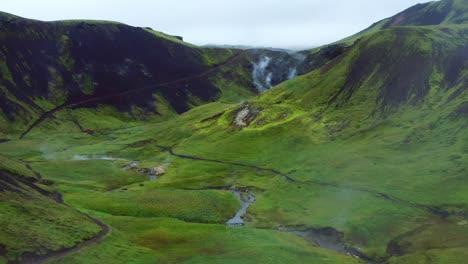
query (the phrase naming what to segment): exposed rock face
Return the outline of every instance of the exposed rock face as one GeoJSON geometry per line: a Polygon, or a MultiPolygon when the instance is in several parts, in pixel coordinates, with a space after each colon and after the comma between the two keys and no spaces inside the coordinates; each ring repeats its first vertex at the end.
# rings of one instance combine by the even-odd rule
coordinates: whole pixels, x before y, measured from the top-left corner
{"type": "Polygon", "coordinates": [[[163,166],[159,166],[157,167],[156,167],[149,169],[149,180],[152,181],[156,180],[165,173],[165,170],[163,166]]]}
{"type": "Polygon", "coordinates": [[[134,170],[138,172],[143,174],[147,174],[149,176],[149,180],[152,181],[157,179],[163,175],[165,174],[165,169],[163,166],[159,166],[151,168],[140,168],[138,167],[140,163],[139,161],[132,161],[129,165],[125,166],[124,169],[129,170],[134,170]]]}
{"type": "Polygon", "coordinates": [[[155,167],[150,170],[150,173],[156,176],[162,176],[165,172],[165,170],[163,166],[157,166],[159,167],[155,167]]]}
{"type": "Polygon", "coordinates": [[[234,120],[234,124],[238,127],[242,128],[247,126],[257,117],[261,110],[255,109],[250,105],[248,104],[244,106],[243,106],[239,112],[237,114],[234,120]]]}
{"type": "Polygon", "coordinates": [[[235,122],[236,126],[243,127],[247,126],[246,120],[245,120],[248,115],[249,115],[250,111],[248,108],[244,108],[239,112],[238,113],[235,119],[235,122]]]}

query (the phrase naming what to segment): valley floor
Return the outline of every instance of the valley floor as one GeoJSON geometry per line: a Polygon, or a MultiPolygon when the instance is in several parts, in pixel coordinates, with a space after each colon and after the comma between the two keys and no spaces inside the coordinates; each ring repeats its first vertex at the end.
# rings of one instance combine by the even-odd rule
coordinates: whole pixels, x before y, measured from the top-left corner
{"type": "MultiPolygon", "coordinates": [[[[95,243],[48,260],[53,263],[102,263],[112,258],[112,263],[378,263],[459,263],[468,258],[468,225],[464,206],[467,200],[462,174],[467,163],[462,162],[466,155],[455,156],[437,151],[445,142],[428,145],[395,147],[404,128],[391,126],[382,131],[363,132],[349,140],[320,141],[318,133],[308,139],[307,133],[288,130],[281,141],[275,141],[275,137],[282,137],[285,132],[272,128],[238,130],[228,125],[223,118],[233,105],[214,103],[193,110],[177,118],[153,123],[134,123],[110,127],[92,127],[97,132],[92,136],[73,129],[73,125],[59,116],[57,121],[69,131],[58,133],[39,129],[22,140],[12,139],[0,144],[1,156],[27,163],[29,167],[43,177],[41,183],[60,192],[67,204],[105,223],[110,232],[95,243]],[[241,208],[239,198],[247,201],[253,197],[255,201],[249,205],[243,218],[246,226],[230,226],[226,224],[241,208]],[[165,173],[151,182],[149,174],[151,168],[164,167],[165,173]],[[445,170],[452,178],[439,178],[440,170],[445,170]],[[424,158],[435,161],[422,167],[424,158]],[[237,198],[231,190],[241,191],[237,198]]],[[[296,126],[296,119],[290,121],[290,127],[296,126]]]]}
{"type": "MultiPolygon", "coordinates": [[[[13,139],[0,144],[2,156],[25,162],[30,169],[43,176],[48,185],[59,191],[67,204],[103,222],[109,229],[109,233],[98,241],[49,259],[53,263],[101,263],[112,258],[114,263],[275,263],[357,263],[361,262],[424,263],[429,258],[434,263],[454,263],[467,257],[468,225],[461,210],[443,206],[424,192],[410,191],[404,177],[363,177],[369,173],[410,169],[414,172],[425,168],[407,168],[398,151],[384,143],[372,152],[358,143],[344,142],[312,143],[305,156],[297,142],[284,141],[292,146],[285,148],[280,142],[271,149],[262,143],[258,133],[268,135],[269,131],[254,131],[257,141],[249,142],[248,138],[217,138],[216,126],[210,118],[224,112],[232,106],[215,103],[187,113],[178,118],[152,124],[135,123],[107,129],[90,136],[76,130],[65,133],[44,133],[40,130],[21,140],[13,139]],[[248,204],[244,218],[245,226],[230,226],[226,224],[241,208],[238,200],[249,201],[253,196],[256,201],[248,204]],[[166,170],[164,174],[151,182],[150,168],[161,166],[166,170]],[[292,149],[295,154],[273,154],[275,148],[292,149]],[[364,166],[355,167],[357,163],[366,164],[367,171],[360,171],[364,166]],[[237,198],[231,190],[240,190],[237,198]],[[339,154],[329,149],[341,149],[339,154]],[[307,156],[313,160],[301,160],[307,156]]],[[[416,159],[423,152],[413,151],[404,159],[416,159]]],[[[429,176],[416,183],[422,186],[431,184],[429,176]]],[[[446,181],[444,188],[453,187],[450,181],[446,181]]],[[[293,132],[289,138],[297,140],[293,132]]],[[[71,126],[64,121],[63,126],[71,126]]],[[[462,201],[455,196],[454,201],[462,201]]]]}

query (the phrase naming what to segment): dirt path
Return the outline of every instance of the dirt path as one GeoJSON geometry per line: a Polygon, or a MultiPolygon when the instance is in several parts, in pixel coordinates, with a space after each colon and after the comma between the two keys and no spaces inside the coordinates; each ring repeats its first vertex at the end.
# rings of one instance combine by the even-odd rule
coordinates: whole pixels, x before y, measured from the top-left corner
{"type": "Polygon", "coordinates": [[[191,76],[172,81],[143,87],[115,94],[99,97],[92,98],[78,102],[68,102],[61,105],[49,111],[44,113],[33,123],[21,134],[20,139],[24,138],[30,132],[44,121],[58,112],[64,109],[78,106],[89,103],[96,102],[111,98],[118,96],[121,96],[152,89],[169,85],[172,85],[194,80],[207,76],[214,72],[218,71],[220,69],[233,63],[248,52],[245,50],[237,53],[221,64],[214,67],[206,71],[194,76],[191,76]]]}
{"type": "Polygon", "coordinates": [[[94,245],[98,243],[105,237],[110,233],[110,229],[107,225],[100,221],[90,216],[86,216],[95,223],[101,228],[101,232],[100,232],[94,237],[72,248],[64,249],[54,252],[50,252],[43,256],[39,256],[32,254],[27,254],[23,256],[21,261],[13,262],[11,263],[26,264],[37,264],[44,263],[48,261],[60,259],[67,256],[78,252],[83,249],[94,245]]]}
{"type": "Polygon", "coordinates": [[[445,218],[449,216],[454,216],[468,218],[468,214],[457,214],[442,210],[431,206],[419,204],[414,202],[403,200],[388,194],[368,189],[338,184],[336,183],[320,181],[316,180],[302,181],[296,179],[287,174],[280,171],[268,168],[265,168],[253,165],[219,160],[179,154],[175,153],[171,148],[159,145],[154,145],[157,147],[173,156],[184,159],[224,164],[241,167],[248,168],[271,173],[285,178],[287,181],[299,184],[317,185],[339,189],[361,192],[371,194],[379,198],[405,206],[424,210],[432,214],[445,218]]]}

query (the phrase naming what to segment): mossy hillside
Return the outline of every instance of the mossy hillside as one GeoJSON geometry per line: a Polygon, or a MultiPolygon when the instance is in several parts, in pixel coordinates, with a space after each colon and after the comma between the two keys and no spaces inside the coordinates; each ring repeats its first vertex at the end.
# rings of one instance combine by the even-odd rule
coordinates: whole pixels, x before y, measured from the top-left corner
{"type": "MultiPolygon", "coordinates": [[[[131,126],[141,125],[145,121],[149,121],[152,119],[145,119],[144,115],[138,115],[135,108],[132,113],[121,113],[114,107],[102,105],[95,108],[85,108],[73,110],[74,111],[68,110],[62,111],[56,114],[55,117],[63,122],[68,121],[68,122],[72,121],[74,125],[67,124],[70,126],[74,126],[81,130],[91,130],[95,133],[104,132],[110,130],[114,130],[131,126]]],[[[38,130],[45,129],[50,126],[52,122],[46,121],[42,126],[37,128],[38,130]]],[[[168,115],[170,113],[164,113],[168,115]]]]}
{"type": "Polygon", "coordinates": [[[239,206],[238,200],[228,191],[191,191],[183,190],[154,188],[137,185],[133,187],[126,187],[125,190],[116,190],[109,193],[93,192],[63,187],[65,198],[71,204],[78,208],[83,208],[108,214],[118,216],[153,217],[170,217],[189,222],[204,223],[215,223],[224,224],[228,219],[234,215],[239,206]],[[83,194],[87,194],[84,200],[83,194]]]}
{"type": "Polygon", "coordinates": [[[94,245],[96,246],[86,248],[75,254],[70,255],[60,259],[51,260],[50,263],[94,263],[98,264],[103,262],[103,259],[108,260],[112,259],[112,263],[153,263],[159,261],[160,259],[159,255],[144,245],[139,245],[129,240],[126,234],[119,230],[113,227],[111,232],[101,243],[94,245]],[[115,257],[117,253],[119,257],[115,257]]]}
{"type": "MultiPolygon", "coordinates": [[[[2,131],[11,134],[16,134],[31,122],[28,116],[37,117],[43,111],[48,111],[64,103],[75,103],[91,98],[103,98],[78,107],[95,107],[101,104],[114,106],[121,112],[133,114],[139,119],[156,114],[162,115],[159,110],[169,107],[172,111],[180,113],[202,104],[216,100],[230,89],[220,89],[220,79],[210,80],[210,75],[164,86],[156,85],[200,74],[224,63],[239,51],[228,49],[204,48],[194,46],[162,33],[146,29],[132,27],[118,23],[108,23],[104,21],[68,21],[44,22],[24,19],[5,15],[0,36],[4,44],[0,49],[1,72],[0,85],[5,95],[2,105],[2,131]],[[48,48],[41,54],[41,46],[48,48]],[[114,54],[120,54],[122,58],[115,58],[114,54]],[[24,41],[25,45],[15,45],[24,41]],[[138,39],[138,41],[129,41],[129,39],[138,39]],[[20,126],[14,130],[11,126],[20,126]],[[119,41],[119,46],[112,45],[119,41]],[[133,47],[136,42],[139,47],[133,47]]],[[[250,87],[243,87],[245,80],[239,81],[232,74],[230,81],[242,98],[253,96],[250,87]]]]}
{"type": "Polygon", "coordinates": [[[33,171],[27,168],[25,163],[19,161],[6,156],[4,156],[0,154],[0,170],[3,171],[7,171],[17,175],[21,175],[32,179],[36,178],[36,176],[33,171]]]}
{"type": "Polygon", "coordinates": [[[1,227],[2,233],[0,244],[6,247],[6,258],[12,260],[16,259],[26,253],[31,253],[39,255],[43,255],[50,251],[57,251],[64,248],[72,247],[88,239],[90,239],[100,231],[100,228],[90,221],[87,217],[71,208],[56,203],[48,198],[30,194],[27,196],[19,194],[7,192],[0,193],[1,207],[1,227]],[[11,224],[10,219],[15,219],[15,225],[11,224]]]}
{"type": "MultiPolygon", "coordinates": [[[[300,170],[295,175],[302,177],[301,167],[306,168],[314,167],[314,174],[320,171],[319,177],[346,185],[373,187],[381,188],[382,181],[369,175],[382,175],[390,185],[398,188],[382,189],[399,195],[403,194],[397,179],[386,176],[395,174],[394,170],[398,167],[401,172],[410,173],[419,164],[412,164],[408,171],[401,167],[408,154],[402,155],[402,151],[393,151],[387,154],[389,145],[394,145],[393,137],[400,142],[404,140],[400,133],[409,129],[382,125],[375,130],[356,137],[361,139],[352,144],[343,141],[337,142],[317,141],[314,135],[308,146],[303,132],[292,133],[297,124],[292,121],[292,126],[277,130],[285,124],[271,126],[267,129],[245,129],[240,131],[222,128],[228,120],[210,118],[226,111],[229,105],[213,104],[192,111],[179,117],[165,122],[107,132],[107,136],[120,138],[119,142],[97,142],[105,138],[94,139],[77,134],[81,144],[68,139],[55,149],[57,157],[70,157],[74,154],[93,153],[99,154],[112,153],[120,153],[132,159],[152,159],[156,164],[169,160],[171,165],[166,176],[156,183],[146,184],[149,188],[161,185],[198,188],[229,185],[248,186],[261,189],[271,189],[271,193],[280,195],[263,195],[254,192],[259,198],[251,209],[252,215],[259,215],[256,225],[271,226],[282,225],[311,225],[315,226],[330,225],[328,221],[321,222],[315,214],[300,221],[293,215],[316,210],[317,203],[312,203],[310,208],[297,203],[297,199],[291,198],[289,190],[299,186],[288,186],[277,176],[244,169],[236,169],[228,165],[180,160],[169,156],[156,148],[152,144],[172,145],[178,141],[177,152],[194,154],[210,158],[221,158],[233,161],[240,161],[250,164],[259,164],[288,171],[287,163],[300,164],[293,169],[300,170]],[[276,143],[273,149],[268,150],[267,140],[259,140],[273,134],[286,133],[292,139],[283,144],[276,143]],[[278,151],[285,153],[292,145],[297,152],[283,163],[284,155],[281,160],[274,158],[278,151]],[[264,209],[281,201],[279,208],[289,208],[284,213],[268,216],[270,211],[264,209]],[[253,147],[276,162],[264,163],[261,157],[257,157],[259,152],[249,153],[253,147]],[[207,137],[223,147],[223,152],[219,151],[206,141],[207,137]],[[361,181],[347,180],[347,175],[361,176],[366,182],[361,181]],[[349,156],[360,157],[361,162],[348,162],[349,156]],[[364,172],[360,164],[374,165],[364,172]],[[389,128],[388,132],[375,138],[374,133],[378,134],[389,128]],[[336,174],[344,176],[330,179],[328,175],[336,174]],[[235,153],[243,153],[241,161],[235,153]],[[214,125],[218,133],[213,132],[210,127],[214,125]],[[87,141],[97,145],[85,146],[87,141]],[[375,185],[367,181],[375,178],[375,185]],[[333,150],[341,149],[340,156],[333,150]],[[392,161],[391,156],[399,157],[392,161]],[[385,174],[381,172],[385,170],[390,170],[385,174]],[[188,144],[193,140],[195,145],[188,144]],[[250,146],[254,141],[256,146],[250,146]],[[369,148],[368,144],[376,147],[369,148]],[[301,160],[307,158],[308,162],[301,160]]],[[[367,210],[370,217],[375,214],[381,215],[383,219],[391,219],[395,215],[387,201],[369,195],[362,209],[354,208],[354,202],[346,204],[341,199],[329,201],[332,205],[324,206],[331,216],[335,216],[337,221],[341,220],[342,225],[332,224],[341,230],[348,230],[345,237],[359,246],[376,247],[371,251],[380,256],[385,249],[385,239],[376,244],[372,238],[374,233],[394,235],[407,232],[422,223],[426,217],[426,213],[418,210],[408,212],[411,216],[404,215],[394,230],[389,227],[396,222],[380,221],[376,223],[371,221],[346,219],[345,214],[337,215],[337,211],[362,213],[367,210]],[[365,206],[372,203],[376,204],[374,212],[365,206]],[[381,230],[392,230],[388,234],[381,230]]],[[[326,197],[325,192],[331,192],[328,197],[334,197],[333,193],[340,190],[318,189],[317,197],[326,197]]],[[[423,193],[405,192],[412,199],[431,198],[423,193]]],[[[404,173],[399,179],[405,179],[405,185],[414,181],[404,173]]],[[[347,200],[353,201],[362,195],[350,192],[354,198],[347,200]]],[[[44,138],[37,138],[37,142],[45,143],[44,138]]],[[[407,120],[420,120],[410,115],[407,120]]],[[[414,153],[426,153],[425,148],[414,153]]],[[[59,138],[48,138],[52,143],[59,138]]],[[[394,122],[402,122],[398,117],[394,122]]],[[[302,127],[307,127],[307,123],[302,123],[302,127]]],[[[395,208],[403,212],[407,209],[395,208]]],[[[320,215],[327,215],[324,210],[320,215]]],[[[426,157],[432,161],[436,158],[426,157]]]]}
{"type": "Polygon", "coordinates": [[[396,15],[389,20],[386,26],[401,25],[440,25],[465,24],[468,22],[468,18],[465,13],[468,9],[468,3],[464,0],[442,0],[444,1],[431,2],[414,6],[396,15]]]}
{"type": "MultiPolygon", "coordinates": [[[[227,134],[231,137],[226,140],[226,130],[218,128],[219,134],[206,128],[218,122],[225,123],[220,120],[202,121],[225,111],[226,106],[218,104],[212,104],[187,113],[178,118],[162,123],[119,130],[109,133],[120,138],[121,142],[116,145],[110,142],[102,142],[92,146],[75,147],[84,143],[79,144],[68,142],[72,148],[66,147],[66,157],[75,153],[88,153],[92,149],[98,150],[95,154],[118,153],[129,155],[133,159],[139,156],[143,159],[154,159],[155,163],[171,161],[167,175],[154,184],[149,184],[148,187],[161,185],[200,188],[212,186],[248,186],[263,189],[271,189],[273,196],[267,195],[265,201],[259,193],[258,206],[255,204],[252,208],[253,215],[260,215],[256,225],[271,226],[282,225],[301,225],[315,226],[330,225],[325,216],[321,223],[314,214],[309,218],[296,218],[295,214],[302,215],[306,212],[314,211],[319,203],[312,203],[309,208],[299,204],[295,198],[288,198],[290,189],[305,186],[290,186],[276,176],[249,170],[236,169],[231,166],[221,164],[217,165],[206,162],[197,162],[181,160],[171,157],[154,147],[151,142],[168,145],[173,145],[177,139],[183,144],[175,151],[211,158],[215,157],[233,161],[239,161],[237,153],[244,153],[242,161],[248,164],[256,164],[263,159],[258,157],[258,152],[250,153],[250,148],[260,149],[263,154],[275,160],[275,163],[263,163],[263,165],[288,171],[290,167],[286,167],[287,163],[300,164],[293,169],[301,171],[301,167],[315,167],[313,174],[320,173],[317,177],[346,185],[372,187],[376,190],[391,191],[391,194],[408,195],[410,199],[432,199],[432,196],[411,192],[403,192],[397,182],[404,179],[406,184],[416,185],[407,174],[415,170],[420,165],[414,164],[407,170],[400,168],[402,161],[408,158],[408,154],[402,156],[400,151],[393,151],[388,154],[388,145],[395,145],[391,140],[386,144],[382,143],[397,135],[395,139],[404,140],[398,131],[405,131],[409,128],[399,130],[399,128],[389,129],[388,133],[371,140],[373,133],[365,133],[362,139],[351,144],[341,141],[335,143],[331,142],[322,146],[316,140],[310,141],[309,145],[304,145],[307,141],[300,130],[295,135],[293,126],[298,127],[294,122],[290,128],[283,129],[293,140],[302,139],[293,146],[289,140],[283,145],[278,142],[273,146],[278,149],[268,150],[268,145],[261,140],[271,133],[278,134],[278,128],[285,125],[272,126],[264,131],[258,131],[254,129],[238,131],[233,130],[227,134]],[[223,152],[219,152],[216,148],[209,148],[210,144],[199,142],[206,139],[208,135],[214,140],[225,138],[222,142],[223,152]],[[262,209],[278,203],[283,205],[279,208],[289,208],[283,214],[273,214],[269,217],[269,210],[262,209]],[[284,157],[280,160],[274,157],[279,150],[284,154],[292,145],[297,152],[283,163],[284,157]],[[368,175],[381,175],[388,182],[390,189],[382,189],[382,180],[368,175]],[[405,173],[397,179],[392,179],[386,175],[393,175],[396,168],[405,173]],[[350,175],[361,175],[363,180],[357,181],[346,178],[350,175]],[[366,171],[362,171],[362,164],[368,166],[375,164],[366,171]],[[189,148],[184,145],[193,140],[196,144],[189,148]],[[344,176],[331,179],[327,175],[338,174],[344,176]],[[256,137],[255,146],[248,146],[252,144],[252,136],[256,137]],[[329,154],[338,148],[341,154],[329,154]],[[375,185],[368,181],[375,178],[375,185]],[[372,148],[366,147],[370,144],[377,146],[372,148]],[[349,162],[350,155],[356,158],[349,162]],[[301,160],[307,157],[308,163],[301,160]],[[231,147],[231,141],[237,144],[231,147]],[[278,197],[274,202],[271,197],[278,197]],[[386,170],[390,170],[385,174],[381,172],[386,170]],[[391,156],[397,157],[392,161],[391,156]],[[235,133],[237,137],[232,138],[235,133]]],[[[392,219],[397,211],[405,212],[405,207],[390,209],[393,205],[377,197],[368,196],[367,202],[362,202],[363,208],[355,208],[355,202],[362,194],[344,190],[354,199],[348,199],[353,203],[347,204],[339,199],[329,201],[325,198],[324,202],[330,202],[335,205],[325,206],[331,216],[335,215],[337,222],[332,225],[342,230],[347,230],[347,238],[359,246],[374,247],[371,254],[381,255],[385,249],[386,240],[381,240],[371,234],[389,235],[388,239],[397,234],[407,232],[425,221],[427,214],[418,210],[410,211],[403,215],[398,225],[392,225],[397,222],[382,221],[376,224],[371,221],[346,219],[346,213],[337,216],[336,211],[362,213],[368,211],[369,218],[378,213],[383,219],[392,219]],[[375,202],[375,210],[365,206],[375,202]],[[407,214],[414,214],[409,218],[407,214]],[[337,225],[340,221],[342,226],[337,225]]],[[[311,200],[320,197],[334,197],[333,193],[342,191],[331,189],[318,190],[319,195],[311,200]],[[328,191],[332,194],[325,195],[328,191]]],[[[383,126],[376,130],[377,134],[390,128],[383,126]]],[[[293,174],[302,177],[303,173],[298,172],[293,174]]],[[[424,153],[427,151],[423,149],[415,153],[424,153]]],[[[415,116],[409,116],[407,120],[412,120],[415,116]]],[[[306,128],[307,122],[301,125],[306,128]]],[[[323,211],[320,215],[328,215],[323,211]]],[[[434,160],[437,158],[425,157],[434,160]]],[[[62,156],[58,151],[57,156],[62,156]]],[[[438,167],[439,163],[433,166],[438,167]]],[[[441,189],[441,193],[446,192],[441,189]]],[[[426,182],[427,178],[422,181],[426,182]]]]}
{"type": "Polygon", "coordinates": [[[413,6],[391,17],[384,19],[373,24],[368,28],[358,33],[337,42],[338,43],[342,43],[346,45],[351,45],[361,38],[379,31],[385,29],[395,26],[432,26],[441,25],[450,26],[468,24],[468,18],[467,13],[468,7],[468,3],[464,0],[444,0],[440,1],[434,1],[413,6]]]}
{"type": "Polygon", "coordinates": [[[95,236],[101,230],[96,224],[87,217],[74,209],[63,204],[59,203],[45,195],[46,191],[40,187],[31,182],[24,176],[16,174],[22,171],[18,163],[2,157],[2,167],[0,173],[0,205],[1,209],[0,226],[1,233],[0,240],[0,244],[2,248],[2,253],[0,257],[2,261],[18,260],[24,254],[44,255],[52,251],[57,251],[64,248],[69,248],[95,236]]]}
{"type": "MultiPolygon", "coordinates": [[[[427,100],[432,108],[420,108],[421,104],[401,106],[401,112],[383,121],[370,115],[376,110],[361,103],[375,100],[378,101],[378,94],[358,90],[353,96],[351,102],[342,102],[343,106],[333,107],[328,106],[328,100],[334,94],[326,89],[333,90],[329,85],[335,78],[339,88],[340,79],[335,77],[346,71],[346,63],[344,59],[328,75],[322,75],[323,78],[318,78],[321,72],[314,72],[309,75],[287,83],[268,93],[253,102],[259,109],[264,108],[265,115],[260,114],[257,120],[273,116],[278,122],[266,122],[262,127],[255,124],[241,132],[232,134],[235,139],[227,139],[218,141],[226,151],[222,155],[230,159],[235,158],[227,154],[243,152],[246,161],[250,158],[254,161],[262,156],[254,157],[248,144],[239,145],[239,142],[251,142],[250,137],[257,137],[255,148],[262,150],[270,160],[276,160],[271,155],[284,155],[288,148],[294,147],[295,153],[300,153],[300,149],[310,149],[304,145],[307,141],[316,142],[333,140],[339,136],[352,137],[360,142],[366,142],[366,133],[371,129],[388,133],[388,137],[393,139],[394,149],[401,145],[404,150],[407,141],[431,141],[431,136],[422,136],[427,133],[440,135],[440,142],[435,143],[433,149],[437,149],[440,145],[451,148],[447,143],[451,141],[442,139],[444,131],[457,131],[456,127],[460,124],[461,120],[453,122],[446,120],[466,98],[463,94],[456,101],[449,104],[436,103],[437,99],[433,101],[429,97],[425,96],[420,100],[427,100]],[[267,145],[271,135],[276,135],[280,138],[286,131],[289,135],[284,137],[286,142],[278,142],[273,146],[283,145],[284,151],[275,151],[265,152],[272,147],[267,145]],[[313,109],[312,116],[307,112],[306,105],[313,109]],[[314,89],[305,90],[310,79],[311,85],[314,89]],[[267,111],[275,112],[275,108],[282,113],[274,115],[267,111]],[[437,117],[432,114],[435,109],[440,113],[437,117]],[[227,142],[232,142],[233,149],[229,149],[227,142]],[[415,120],[424,120],[416,125],[415,120]],[[299,131],[293,127],[302,127],[299,131]],[[309,133],[310,139],[304,139],[309,133]],[[300,93],[300,98],[293,98],[300,93]],[[298,104],[303,106],[296,110],[298,104]],[[308,129],[308,133],[304,133],[304,129],[308,129]],[[313,83],[319,80],[318,84],[313,83]],[[408,124],[406,128],[403,124],[408,124]]],[[[427,93],[437,94],[445,99],[449,93],[429,87],[427,93]]],[[[287,168],[291,160],[282,158],[280,163],[275,162],[275,168],[287,168]]],[[[198,146],[202,146],[198,142],[186,148],[197,154],[198,146]]],[[[202,134],[210,134],[211,138],[216,138],[216,129],[208,130],[202,134]]],[[[459,132],[452,136],[459,142],[463,137],[463,133],[459,132]]],[[[329,143],[338,147],[345,143],[329,143]]],[[[356,144],[345,144],[349,147],[360,145],[356,144]]],[[[438,150],[431,153],[441,153],[445,152],[438,150]]],[[[380,145],[384,142],[378,142],[376,138],[376,144],[380,145]]],[[[446,160],[451,164],[448,154],[446,160]]],[[[263,161],[266,166],[269,161],[263,161]]],[[[396,107],[391,104],[387,107],[396,107]]],[[[365,86],[359,88],[366,90],[365,86]]],[[[348,138],[344,142],[352,139],[348,138]]]]}
{"type": "Polygon", "coordinates": [[[251,64],[252,60],[249,54],[245,53],[235,62],[231,65],[228,65],[222,68],[210,78],[216,86],[220,88],[221,93],[217,101],[224,103],[240,103],[256,96],[259,93],[253,85],[251,64]],[[237,80],[234,82],[231,80],[237,80]]]}

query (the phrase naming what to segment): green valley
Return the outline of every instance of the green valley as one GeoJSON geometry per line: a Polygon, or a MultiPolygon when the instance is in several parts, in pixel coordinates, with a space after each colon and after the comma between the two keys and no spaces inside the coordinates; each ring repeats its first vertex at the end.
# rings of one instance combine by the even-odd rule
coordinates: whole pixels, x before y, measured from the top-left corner
{"type": "Polygon", "coordinates": [[[419,5],[378,23],[366,30],[334,44],[292,54],[264,49],[242,50],[219,47],[202,48],[185,42],[180,38],[155,31],[112,22],[86,21],[43,22],[0,14],[0,217],[0,263],[374,263],[464,263],[468,258],[468,32],[466,0],[443,0],[419,5]],[[266,92],[259,88],[254,71],[266,56],[275,64],[288,63],[284,68],[276,67],[272,74],[287,70],[266,92]],[[243,223],[226,224],[240,211],[243,223]],[[286,77],[294,64],[300,76],[286,77]],[[46,61],[41,66],[33,67],[37,61],[46,61]],[[126,40],[130,34],[138,43],[126,40]],[[122,45],[110,45],[117,38],[122,45]]]}

